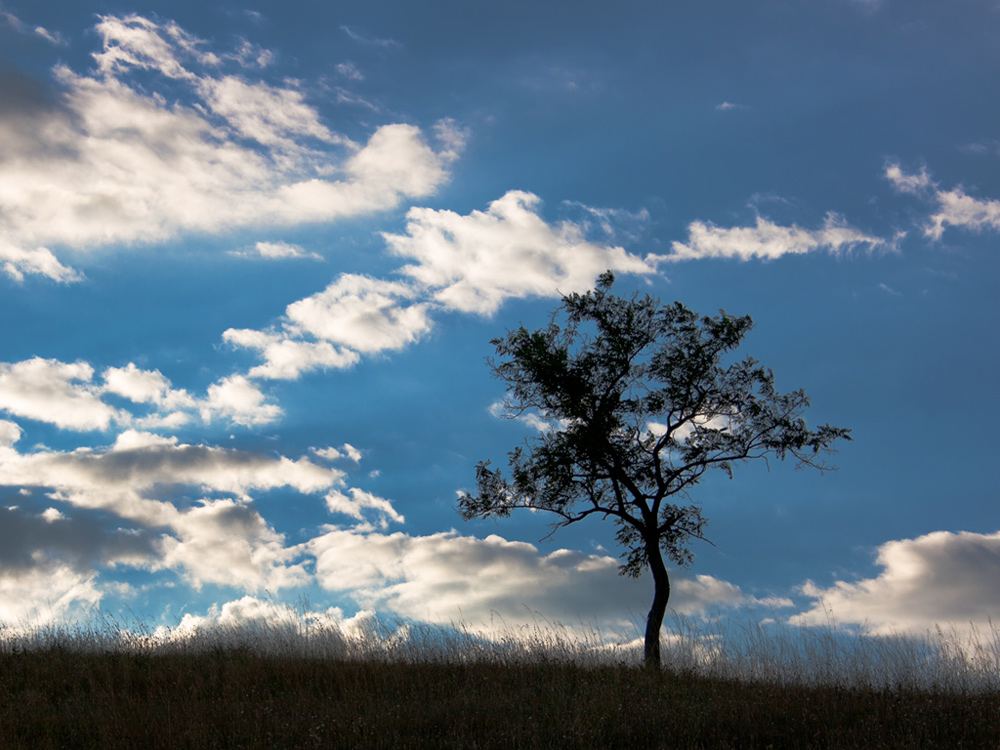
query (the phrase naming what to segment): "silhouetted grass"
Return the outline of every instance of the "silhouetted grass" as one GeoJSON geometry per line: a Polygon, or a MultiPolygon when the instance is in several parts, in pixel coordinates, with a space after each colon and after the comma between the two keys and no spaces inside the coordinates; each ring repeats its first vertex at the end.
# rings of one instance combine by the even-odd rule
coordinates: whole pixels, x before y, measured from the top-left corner
{"type": "MultiPolygon", "coordinates": [[[[0,748],[285,748],[340,747],[391,748],[597,748],[1000,747],[1000,692],[988,683],[938,679],[936,686],[919,688],[915,675],[891,685],[829,683],[774,672],[773,659],[765,679],[724,677],[717,635],[697,636],[717,647],[693,649],[679,640],[664,645],[705,659],[703,673],[675,665],[658,674],[637,666],[627,650],[580,648],[558,633],[545,641],[513,638],[489,642],[460,631],[440,629],[406,634],[374,627],[361,634],[299,633],[298,640],[265,627],[254,633],[242,629],[195,635],[181,642],[128,631],[39,631],[0,641],[0,748]]],[[[772,646],[773,653],[808,654],[821,661],[848,645],[831,636],[820,653],[818,643],[772,646]]],[[[894,671],[884,665],[868,665],[868,676],[894,671]]],[[[915,664],[926,663],[927,654],[917,648],[915,664]]],[[[787,630],[771,636],[793,640],[787,630]]],[[[881,651],[883,660],[901,652],[881,651]]]]}

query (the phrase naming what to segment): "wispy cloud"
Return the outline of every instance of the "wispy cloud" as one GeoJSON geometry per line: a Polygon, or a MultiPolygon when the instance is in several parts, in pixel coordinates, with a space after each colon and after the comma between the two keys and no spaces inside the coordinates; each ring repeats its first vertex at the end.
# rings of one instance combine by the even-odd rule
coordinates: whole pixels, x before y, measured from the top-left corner
{"type": "Polygon", "coordinates": [[[364,45],[385,48],[400,48],[404,45],[394,39],[381,38],[364,34],[349,26],[341,24],[340,28],[348,37],[357,42],[364,45]]]}
{"type": "Polygon", "coordinates": [[[256,258],[268,260],[301,259],[323,260],[322,256],[316,253],[307,251],[300,245],[282,242],[275,242],[257,241],[252,248],[230,251],[230,254],[239,257],[256,258]]]}
{"type": "Polygon", "coordinates": [[[849,225],[843,217],[831,212],[827,214],[822,227],[813,231],[796,225],[780,226],[758,215],[754,226],[725,228],[697,221],[688,226],[689,237],[687,243],[673,242],[670,253],[662,258],[668,261],[678,261],[711,258],[732,258],[746,261],[754,258],[772,260],[788,254],[803,254],[824,250],[835,254],[863,247],[868,252],[893,246],[882,238],[867,234],[849,225]]]}
{"type": "Polygon", "coordinates": [[[0,22],[20,34],[37,36],[56,46],[66,46],[68,43],[60,33],[51,31],[39,26],[31,26],[23,21],[15,15],[4,9],[3,3],[0,3],[0,22]]]}
{"type": "Polygon", "coordinates": [[[928,217],[928,222],[923,228],[924,234],[931,239],[940,240],[948,226],[980,232],[986,229],[1000,231],[1000,200],[982,199],[968,195],[960,184],[949,190],[941,189],[939,184],[933,181],[925,168],[918,173],[907,173],[897,162],[889,162],[885,169],[885,176],[898,191],[916,196],[937,204],[937,210],[928,217]]]}

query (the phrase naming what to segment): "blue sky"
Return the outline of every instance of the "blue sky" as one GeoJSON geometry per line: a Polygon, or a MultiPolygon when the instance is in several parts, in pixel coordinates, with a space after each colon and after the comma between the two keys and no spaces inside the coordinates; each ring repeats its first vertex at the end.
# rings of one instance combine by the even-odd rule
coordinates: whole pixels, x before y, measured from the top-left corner
{"type": "Polygon", "coordinates": [[[456,491],[472,488],[478,460],[500,462],[534,427],[495,415],[504,391],[485,365],[490,339],[517,325],[543,326],[562,293],[585,290],[609,267],[622,294],[645,293],[707,313],[751,314],[757,325],[742,349],[774,370],[781,390],[805,389],[814,401],[808,420],[852,428],[832,473],[796,472],[790,464],[755,465],[705,481],[697,493],[710,526],[691,569],[674,572],[673,609],[684,614],[756,610],[798,626],[836,620],[881,631],[922,632],[936,623],[983,624],[997,616],[1000,552],[991,451],[995,445],[1000,201],[1000,134],[995,90],[1000,10],[993,1],[715,1],[699,3],[257,3],[3,3],[0,19],[0,622],[74,622],[93,610],[132,612],[154,625],[262,618],[274,603],[308,601],[316,616],[346,620],[373,612],[434,623],[528,622],[532,611],[561,622],[593,622],[627,637],[648,608],[651,585],[619,578],[612,527],[582,523],[545,540],[548,519],[530,513],[501,522],[462,522],[455,510],[456,491]]]}

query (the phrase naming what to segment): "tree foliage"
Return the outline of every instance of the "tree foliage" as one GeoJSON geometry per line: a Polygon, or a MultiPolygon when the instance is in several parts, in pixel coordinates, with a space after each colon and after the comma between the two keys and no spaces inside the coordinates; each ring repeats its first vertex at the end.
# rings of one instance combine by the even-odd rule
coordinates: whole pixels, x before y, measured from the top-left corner
{"type": "Polygon", "coordinates": [[[476,466],[477,492],[459,497],[459,511],[465,519],[507,516],[518,507],[546,511],[556,515],[553,530],[595,516],[615,522],[622,555],[621,574],[637,577],[649,567],[656,587],[646,635],[646,661],[659,664],[659,629],[670,591],[663,558],[682,566],[692,562],[691,539],[704,539],[705,516],[690,492],[712,468],[732,476],[735,465],[755,459],[794,457],[798,465],[826,469],[822,459],[836,439],[849,439],[849,430],[828,425],[809,430],[802,416],[810,401],[803,390],[782,394],[775,389],[773,373],[749,357],[726,365],[724,360],[754,327],[750,316],[700,317],[678,302],[666,306],[647,295],[621,299],[610,292],[615,277],[607,271],[590,293],[566,295],[548,327],[531,332],[522,326],[492,341],[499,358],[489,362],[494,374],[507,385],[506,416],[533,414],[545,422],[543,432],[509,454],[510,478],[483,461],[476,466]]]}

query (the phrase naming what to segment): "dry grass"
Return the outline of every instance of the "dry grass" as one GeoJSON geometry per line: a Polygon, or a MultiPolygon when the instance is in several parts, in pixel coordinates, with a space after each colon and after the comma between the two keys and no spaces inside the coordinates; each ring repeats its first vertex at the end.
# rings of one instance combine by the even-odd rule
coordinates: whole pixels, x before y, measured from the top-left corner
{"type": "Polygon", "coordinates": [[[280,625],[214,629],[179,639],[106,620],[88,628],[0,632],[0,748],[190,748],[433,747],[594,748],[999,747],[1000,743],[1000,692],[997,688],[997,635],[960,643],[941,632],[923,639],[875,638],[836,630],[802,631],[764,625],[696,628],[693,622],[676,622],[680,637],[664,639],[666,668],[659,674],[637,667],[637,648],[608,646],[595,635],[581,640],[562,629],[539,626],[486,639],[467,630],[388,626],[375,622],[352,634],[329,627],[304,628],[289,617],[280,625]]]}

